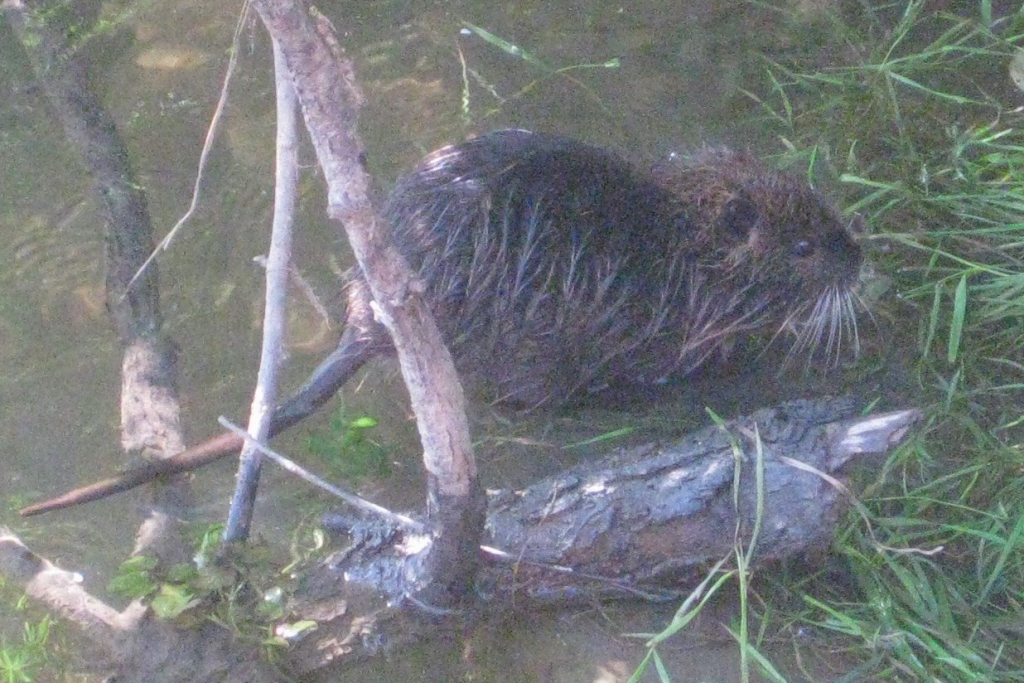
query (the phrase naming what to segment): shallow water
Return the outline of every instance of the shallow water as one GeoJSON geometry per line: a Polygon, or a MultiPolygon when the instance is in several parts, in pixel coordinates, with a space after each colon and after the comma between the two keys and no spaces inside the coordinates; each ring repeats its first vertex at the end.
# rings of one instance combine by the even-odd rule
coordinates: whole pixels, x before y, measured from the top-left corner
{"type": "MultiPolygon", "coordinates": [[[[558,132],[652,157],[709,142],[779,151],[757,126],[755,104],[740,92],[758,68],[759,44],[793,35],[765,24],[779,16],[708,0],[675,4],[646,0],[634,4],[525,2],[511,3],[346,2],[328,12],[357,63],[368,100],[361,127],[372,167],[383,187],[428,150],[485,130],[511,126],[558,132]],[[460,33],[466,21],[527,50],[541,66],[503,52],[476,35],[460,33]],[[621,66],[565,69],[573,65],[602,65],[617,58],[621,66]]],[[[86,179],[6,32],[0,32],[0,145],[0,231],[0,313],[0,446],[5,454],[0,499],[14,506],[118,469],[118,349],[103,309],[101,224],[86,179]]],[[[250,261],[265,250],[270,211],[273,119],[268,42],[259,30],[249,29],[225,127],[215,146],[202,207],[160,263],[163,307],[168,327],[181,347],[181,392],[186,430],[195,441],[212,433],[219,413],[242,419],[255,373],[261,302],[261,273],[250,261]]],[[[199,150],[219,89],[236,8],[208,0],[180,6],[151,3],[93,49],[94,79],[131,149],[136,170],[146,188],[156,231],[163,234],[187,207],[199,150]]],[[[523,627],[514,622],[475,637],[468,664],[455,644],[449,657],[429,662],[420,680],[450,680],[457,671],[476,680],[624,681],[643,652],[624,632],[657,630],[672,610],[625,607],[544,617],[523,627]]],[[[477,434],[483,476],[491,484],[520,485],[582,456],[557,447],[626,425],[647,429],[632,439],[685,431],[687,420],[701,421],[705,403],[726,415],[794,392],[767,376],[736,389],[677,396],[648,422],[614,411],[594,411],[510,427],[479,409],[477,434]]],[[[133,493],[17,525],[37,550],[84,574],[91,587],[101,591],[110,572],[131,548],[140,496],[133,493]]],[[[414,507],[422,497],[415,435],[394,369],[375,367],[344,397],[348,410],[381,418],[380,439],[391,448],[395,476],[370,488],[383,504],[414,507]]],[[[337,323],[338,272],[350,263],[346,249],[321,218],[325,202],[319,179],[311,172],[303,179],[302,221],[295,261],[337,323]]],[[[707,627],[676,642],[672,673],[674,681],[735,680],[737,656],[722,625],[736,618],[728,600],[707,627]]],[[[315,364],[337,333],[302,295],[295,291],[288,375],[294,383],[315,364]]],[[[309,510],[272,475],[266,482],[255,528],[266,536],[287,539],[290,525],[309,510]]],[[[233,479],[226,462],[201,473],[196,489],[204,516],[219,519],[233,479]]],[[[280,440],[281,448],[303,456],[302,434],[280,440]]],[[[390,671],[361,671],[361,679],[389,680],[390,671]]]]}

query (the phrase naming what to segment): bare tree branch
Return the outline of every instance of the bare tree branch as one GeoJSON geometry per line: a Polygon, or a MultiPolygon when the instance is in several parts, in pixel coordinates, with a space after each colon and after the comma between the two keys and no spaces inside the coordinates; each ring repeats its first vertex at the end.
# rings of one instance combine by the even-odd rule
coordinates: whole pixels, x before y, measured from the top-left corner
{"type": "MultiPolygon", "coordinates": [[[[273,40],[277,104],[276,170],[273,227],[266,267],[265,305],[260,366],[250,414],[248,429],[250,436],[257,442],[265,441],[269,434],[273,410],[277,399],[278,373],[285,334],[287,287],[291,254],[292,228],[297,198],[298,174],[298,128],[297,103],[278,43],[273,40]]],[[[240,541],[248,537],[259,474],[261,456],[255,445],[251,444],[242,449],[235,491],[232,499],[224,534],[225,541],[240,541]]]]}
{"type": "Polygon", "coordinates": [[[374,299],[376,318],[389,329],[417,420],[427,474],[427,512],[433,528],[432,541],[423,554],[421,590],[426,601],[441,604],[457,603],[472,583],[483,520],[483,495],[476,474],[462,390],[452,360],[406,261],[389,242],[383,222],[370,201],[370,179],[364,167],[363,148],[356,131],[356,115],[363,102],[351,61],[344,56],[329,21],[317,12],[291,0],[254,0],[253,5],[283,52],[318,159],[328,185],[329,215],[343,227],[374,299]]]}

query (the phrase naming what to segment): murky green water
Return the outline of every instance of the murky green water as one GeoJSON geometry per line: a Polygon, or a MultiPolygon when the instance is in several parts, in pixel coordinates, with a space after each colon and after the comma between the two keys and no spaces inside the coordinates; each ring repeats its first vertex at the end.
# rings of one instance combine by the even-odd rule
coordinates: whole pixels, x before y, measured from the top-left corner
{"type": "MultiPolygon", "coordinates": [[[[650,157],[711,141],[775,152],[779,145],[759,131],[754,103],[740,92],[758,70],[758,49],[763,43],[793,35],[770,24],[778,15],[731,3],[642,1],[635,3],[510,3],[362,2],[324,7],[358,66],[368,100],[361,126],[372,166],[383,186],[428,150],[485,130],[511,126],[554,131],[650,157]],[[459,33],[466,21],[523,48],[534,61],[510,55],[476,35],[459,33]]],[[[95,478],[121,465],[118,443],[119,354],[103,308],[101,227],[88,182],[5,29],[0,37],[0,232],[0,447],[3,453],[0,500],[18,504],[95,478]]],[[[160,263],[162,299],[168,326],[181,348],[181,392],[186,428],[194,441],[213,433],[219,413],[241,418],[248,403],[258,353],[262,274],[250,260],[266,250],[272,178],[273,103],[268,42],[258,29],[247,31],[225,128],[215,146],[201,209],[160,263]]],[[[115,36],[96,41],[94,80],[130,146],[159,234],[167,230],[186,209],[205,130],[219,91],[237,5],[208,1],[144,5],[115,36]]],[[[503,627],[473,643],[473,680],[624,681],[642,652],[623,632],[657,629],[663,610],[620,608],[543,618],[538,625],[503,627]]],[[[67,567],[85,571],[91,586],[101,590],[110,569],[130,550],[140,496],[125,495],[19,526],[35,547],[67,567]]],[[[395,447],[396,476],[375,491],[382,502],[412,506],[420,499],[417,453],[403,393],[390,370],[377,368],[344,399],[352,410],[382,417],[382,439],[395,447]]],[[[314,172],[303,180],[302,225],[295,260],[337,322],[338,271],[349,263],[345,247],[320,218],[324,208],[321,183],[314,172]]],[[[491,483],[521,484],[577,456],[522,442],[528,435],[504,426],[496,430],[517,438],[481,441],[482,468],[491,483]]],[[[674,660],[674,681],[734,680],[736,665],[727,634],[713,622],[699,641],[684,641],[674,660]]],[[[303,375],[335,339],[314,307],[296,293],[289,374],[294,382],[303,375]]],[[[615,414],[552,423],[528,436],[533,441],[566,441],[623,425],[615,414]]],[[[197,489],[205,516],[221,517],[232,480],[230,463],[204,470],[197,489]]],[[[265,535],[284,535],[295,516],[292,494],[276,495],[270,478],[257,524],[265,535]]],[[[422,680],[448,680],[462,665],[457,647],[446,664],[432,663],[422,680]]],[[[280,442],[301,456],[302,436],[280,442]]],[[[370,671],[360,679],[389,680],[370,671]]]]}

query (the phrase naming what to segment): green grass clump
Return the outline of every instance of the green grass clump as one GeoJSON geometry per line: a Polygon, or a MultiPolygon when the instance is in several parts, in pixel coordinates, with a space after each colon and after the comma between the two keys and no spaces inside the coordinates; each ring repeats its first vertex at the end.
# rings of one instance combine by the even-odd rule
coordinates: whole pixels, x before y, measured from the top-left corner
{"type": "Polygon", "coordinates": [[[5,638],[0,638],[0,681],[7,683],[29,683],[36,680],[50,659],[48,648],[53,621],[48,617],[43,617],[38,623],[24,622],[21,642],[12,642],[5,638]]]}
{"type": "MultiPolygon", "coordinates": [[[[1021,113],[1015,106],[1022,96],[1010,73],[1024,82],[1024,69],[1017,65],[1019,45],[1024,41],[1024,14],[992,19],[984,4],[963,15],[928,12],[932,3],[918,0],[864,11],[853,20],[833,19],[827,54],[840,62],[820,63],[820,53],[789,60],[766,56],[764,94],[748,93],[758,101],[787,149],[813,165],[823,164],[844,183],[851,200],[848,211],[861,213],[874,229],[868,239],[889,251],[873,253],[875,262],[897,279],[903,297],[934,312],[928,319],[931,342],[938,330],[952,333],[939,339],[955,349],[961,341],[982,342],[998,353],[1023,340],[1024,250],[1024,136],[1021,113]],[[983,329],[998,330],[998,337],[974,336],[983,329]]],[[[955,363],[958,354],[947,353],[947,360],[955,363]]]]}
{"type": "Polygon", "coordinates": [[[857,674],[871,680],[930,681],[1016,681],[1024,679],[1024,316],[1024,119],[1020,83],[1024,83],[1024,12],[995,16],[990,2],[962,3],[955,13],[933,9],[938,3],[917,1],[867,5],[825,18],[820,49],[765,55],[762,86],[748,89],[791,157],[804,165],[812,178],[830,174],[847,195],[849,210],[866,218],[868,259],[893,283],[897,295],[873,305],[879,354],[906,339],[906,386],[881,388],[923,408],[929,419],[916,440],[891,457],[864,501],[872,517],[852,519],[836,545],[848,582],[811,581],[800,585],[804,608],[787,626],[812,624],[836,650],[863,663],[857,674]]]}
{"type": "Polygon", "coordinates": [[[48,680],[48,676],[59,675],[59,657],[56,653],[63,648],[62,639],[55,635],[58,630],[56,622],[50,616],[44,616],[36,620],[27,613],[28,598],[0,578],[0,613],[6,617],[3,630],[0,634],[0,683],[30,683],[37,680],[48,680]],[[21,622],[20,635],[12,628],[6,628],[17,621],[21,622]]]}

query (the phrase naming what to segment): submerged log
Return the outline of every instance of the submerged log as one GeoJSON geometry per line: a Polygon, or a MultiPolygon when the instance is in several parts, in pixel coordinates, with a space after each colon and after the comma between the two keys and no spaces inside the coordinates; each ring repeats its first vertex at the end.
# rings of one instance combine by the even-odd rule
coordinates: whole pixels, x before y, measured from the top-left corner
{"type": "Polygon", "coordinates": [[[687,583],[694,569],[726,557],[737,548],[751,548],[759,564],[827,547],[852,494],[841,482],[861,455],[882,454],[901,441],[919,414],[912,410],[858,418],[851,398],[794,401],[695,432],[671,444],[649,444],[619,451],[595,463],[584,464],[533,485],[521,492],[500,492],[491,497],[488,537],[491,543],[530,563],[517,565],[513,581],[502,568],[491,569],[496,588],[501,595],[547,597],[578,592],[582,583],[571,573],[552,574],[545,565],[569,566],[577,574],[610,579],[610,583],[590,582],[591,588],[607,596],[628,597],[636,590],[687,583]]]}
{"type": "MultiPolygon", "coordinates": [[[[751,547],[751,568],[827,547],[851,495],[843,482],[864,455],[884,454],[903,439],[920,414],[915,409],[858,418],[856,402],[849,398],[796,401],[698,431],[669,444],[649,444],[616,452],[595,462],[585,463],[519,491],[490,491],[483,564],[476,585],[489,610],[599,598],[670,598],[695,580],[703,567],[751,547]]],[[[408,607],[438,617],[428,606],[404,600],[416,590],[407,583],[419,544],[415,532],[391,528],[375,520],[351,524],[349,546],[331,556],[306,578],[293,606],[294,613],[319,620],[318,628],[296,647],[293,662],[302,671],[319,668],[337,656],[346,659],[368,654],[359,642],[397,644],[419,636],[424,625],[417,619],[396,619],[396,610],[383,604],[408,607]],[[371,620],[342,608],[352,594],[378,593],[384,598],[371,620]]]]}

